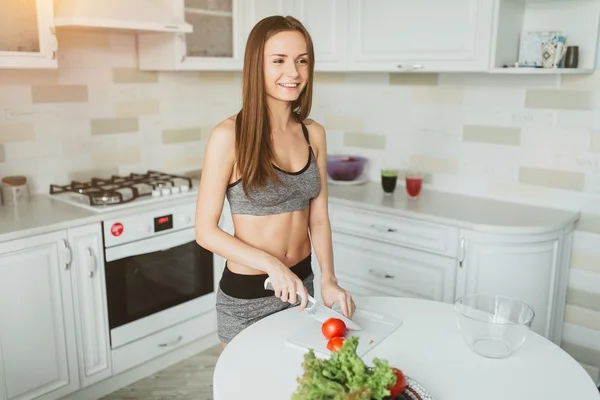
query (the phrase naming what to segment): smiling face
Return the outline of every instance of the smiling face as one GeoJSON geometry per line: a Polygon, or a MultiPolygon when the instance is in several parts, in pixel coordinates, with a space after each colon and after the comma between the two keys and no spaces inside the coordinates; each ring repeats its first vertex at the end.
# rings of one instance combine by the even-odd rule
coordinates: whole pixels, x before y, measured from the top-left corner
{"type": "Polygon", "coordinates": [[[297,100],[308,82],[309,76],[309,65],[307,45],[306,41],[302,33],[295,31],[284,31],[274,35],[266,41],[264,51],[264,80],[266,93],[268,98],[283,101],[291,102],[297,100]]]}

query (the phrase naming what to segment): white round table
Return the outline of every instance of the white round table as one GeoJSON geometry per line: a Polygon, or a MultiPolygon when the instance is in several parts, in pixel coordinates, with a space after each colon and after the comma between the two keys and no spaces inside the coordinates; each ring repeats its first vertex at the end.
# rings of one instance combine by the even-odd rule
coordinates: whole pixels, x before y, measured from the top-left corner
{"type": "MultiPolygon", "coordinates": [[[[457,328],[454,310],[451,304],[406,298],[373,297],[356,299],[357,307],[397,317],[403,320],[402,326],[362,358],[370,366],[374,357],[384,359],[424,386],[436,400],[505,400],[509,399],[538,400],[599,400],[600,395],[592,379],[574,359],[553,343],[531,331],[523,346],[507,359],[488,359],[473,353],[463,340],[457,328]]],[[[286,337],[306,324],[308,316],[295,307],[265,318],[243,331],[225,348],[217,362],[213,380],[214,400],[234,400],[245,399],[278,400],[289,399],[297,387],[296,378],[302,375],[303,351],[286,344],[286,337]]]]}

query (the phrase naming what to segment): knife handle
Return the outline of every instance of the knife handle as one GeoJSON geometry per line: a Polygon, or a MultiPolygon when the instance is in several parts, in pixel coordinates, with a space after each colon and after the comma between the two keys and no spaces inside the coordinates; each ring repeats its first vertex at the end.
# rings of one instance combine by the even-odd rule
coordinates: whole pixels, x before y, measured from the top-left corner
{"type": "MultiPolygon", "coordinates": [[[[308,310],[312,309],[315,305],[316,304],[316,300],[309,294],[308,296],[307,307],[304,309],[308,310]]],[[[270,277],[266,279],[264,283],[264,287],[266,290],[270,290],[274,291],[274,289],[271,282],[270,277]]],[[[298,290],[296,293],[298,297],[302,298],[302,293],[298,290]]]]}

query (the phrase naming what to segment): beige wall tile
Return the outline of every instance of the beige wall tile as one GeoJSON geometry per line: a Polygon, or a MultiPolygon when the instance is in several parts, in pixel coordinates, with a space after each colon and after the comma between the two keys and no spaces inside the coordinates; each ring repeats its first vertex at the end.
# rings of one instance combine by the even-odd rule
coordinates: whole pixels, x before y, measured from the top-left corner
{"type": "Polygon", "coordinates": [[[591,138],[590,149],[592,152],[600,152],[600,133],[596,132],[595,132],[591,134],[591,138]]]}
{"type": "Polygon", "coordinates": [[[593,330],[600,331],[600,312],[599,312],[584,308],[567,304],[565,312],[565,322],[570,323],[588,328],[593,330]]]}
{"type": "Polygon", "coordinates": [[[577,75],[561,75],[561,89],[570,90],[600,90],[600,74],[597,70],[593,74],[577,75]]]}
{"type": "Polygon", "coordinates": [[[556,170],[547,169],[532,167],[520,167],[519,172],[519,182],[525,184],[562,189],[579,191],[583,190],[585,178],[584,173],[556,170]]]}
{"type": "Polygon", "coordinates": [[[561,348],[574,358],[576,360],[581,363],[584,363],[590,365],[600,365],[600,351],[594,349],[588,348],[572,343],[563,341],[561,344],[561,348]]]}
{"type": "Polygon", "coordinates": [[[463,140],[465,141],[509,145],[520,145],[521,139],[521,129],[519,128],[493,126],[471,125],[465,125],[463,128],[463,140]]]}
{"type": "Polygon", "coordinates": [[[355,133],[351,132],[344,132],[344,145],[351,147],[358,147],[374,149],[385,149],[386,137],[382,135],[372,134],[355,133]]]}
{"type": "Polygon", "coordinates": [[[84,181],[89,180],[93,177],[98,178],[109,178],[113,175],[117,175],[119,172],[118,168],[114,167],[114,168],[99,169],[89,170],[73,171],[69,173],[69,178],[67,179],[78,181],[84,181]]]}
{"type": "Polygon", "coordinates": [[[162,131],[162,142],[165,144],[187,142],[198,141],[202,140],[202,127],[195,127],[193,128],[167,130],[162,131]]]}
{"type": "Polygon", "coordinates": [[[59,79],[59,70],[37,70],[33,69],[31,70],[2,70],[0,74],[0,85],[54,85],[58,83],[59,79]]]}
{"type": "Polygon", "coordinates": [[[102,48],[106,49],[110,48],[110,34],[105,31],[65,30],[57,30],[57,37],[61,48],[102,48]]]}
{"type": "Polygon", "coordinates": [[[591,106],[592,92],[588,91],[553,90],[527,90],[525,106],[528,108],[545,109],[583,110],[591,110],[591,106]]]}
{"type": "Polygon", "coordinates": [[[210,138],[211,133],[214,128],[214,126],[204,126],[200,128],[201,130],[201,140],[204,141],[208,141],[210,138]]]}
{"type": "Polygon", "coordinates": [[[128,117],[126,118],[117,118],[95,119],[91,119],[91,135],[97,135],[110,134],[135,132],[139,131],[139,125],[138,118],[128,117]]]}
{"type": "MultiPolygon", "coordinates": [[[[588,271],[598,273],[600,274],[600,248],[598,253],[591,253],[580,251],[573,251],[571,258],[571,268],[579,269],[588,271]]],[[[600,224],[597,226],[600,228],[600,224]]],[[[597,231],[600,233],[600,229],[597,231]]]]}
{"type": "Polygon", "coordinates": [[[463,100],[463,91],[461,87],[445,86],[417,86],[413,88],[413,101],[418,104],[438,104],[453,105],[462,104],[463,100]]]}
{"type": "Polygon", "coordinates": [[[141,162],[141,150],[138,148],[124,148],[122,149],[116,149],[109,151],[105,151],[94,154],[93,157],[94,167],[98,169],[107,169],[117,167],[121,165],[136,164],[141,162]]]}
{"type": "Polygon", "coordinates": [[[325,121],[324,128],[327,130],[338,130],[346,132],[364,132],[364,121],[362,118],[349,116],[335,115],[325,117],[325,121]]]}
{"type": "Polygon", "coordinates": [[[5,154],[4,145],[0,144],[0,163],[6,162],[5,161],[5,154]]]}
{"type": "Polygon", "coordinates": [[[345,77],[346,77],[345,73],[339,72],[315,72],[313,79],[314,84],[342,84],[346,81],[345,77]]]}
{"type": "Polygon", "coordinates": [[[32,86],[31,90],[33,103],[56,103],[79,102],[88,102],[88,95],[87,86],[83,85],[44,85],[42,86],[32,86]]]}
{"type": "Polygon", "coordinates": [[[459,169],[459,164],[458,159],[439,157],[433,157],[425,155],[412,155],[410,158],[410,163],[411,169],[419,170],[423,172],[434,173],[457,173],[459,169]]]}
{"type": "Polygon", "coordinates": [[[113,83],[121,84],[122,83],[154,83],[158,82],[158,72],[141,71],[137,69],[133,68],[116,68],[112,70],[113,74],[113,83]]]}
{"type": "Polygon", "coordinates": [[[567,296],[566,303],[578,307],[600,312],[600,293],[594,293],[576,289],[569,288],[567,292],[567,296]]]}
{"type": "Polygon", "coordinates": [[[203,159],[200,155],[196,157],[177,157],[169,158],[165,159],[163,163],[163,167],[168,168],[177,168],[190,167],[194,167],[202,165],[203,159]]]}
{"type": "Polygon", "coordinates": [[[35,140],[35,135],[34,124],[30,123],[20,123],[16,124],[0,124],[0,144],[3,143],[23,141],[28,141],[35,140]]]}
{"type": "Polygon", "coordinates": [[[420,73],[389,73],[389,85],[399,85],[422,86],[434,86],[438,85],[438,74],[420,73]]]}
{"type": "Polygon", "coordinates": [[[236,72],[230,71],[205,71],[199,73],[199,81],[207,83],[230,83],[235,81],[236,77],[236,72]]]}
{"type": "Polygon", "coordinates": [[[129,101],[117,102],[115,105],[115,115],[118,117],[135,117],[145,115],[155,115],[160,113],[160,102],[157,100],[141,100],[137,101],[129,101]]]}
{"type": "Polygon", "coordinates": [[[596,233],[600,234],[600,214],[582,213],[576,227],[577,231],[578,230],[596,233]]]}

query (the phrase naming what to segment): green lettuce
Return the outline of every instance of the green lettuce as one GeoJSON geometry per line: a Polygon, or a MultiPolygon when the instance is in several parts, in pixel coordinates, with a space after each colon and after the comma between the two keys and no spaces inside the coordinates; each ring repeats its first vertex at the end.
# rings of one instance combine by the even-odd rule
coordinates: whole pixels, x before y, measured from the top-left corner
{"type": "Polygon", "coordinates": [[[396,384],[396,377],[392,369],[385,360],[373,359],[374,367],[369,368],[356,353],[359,337],[354,336],[345,340],[340,350],[332,352],[330,358],[323,360],[316,357],[312,348],[305,355],[302,365],[304,369],[303,375],[297,379],[299,385],[296,391],[292,396],[292,400],[311,400],[315,399],[332,400],[382,400],[390,394],[389,388],[396,384]]]}

